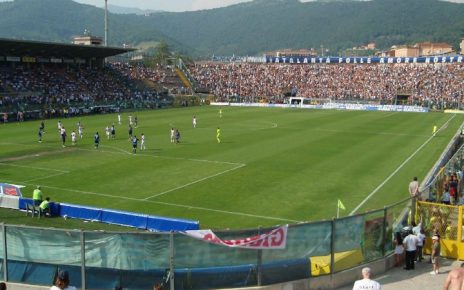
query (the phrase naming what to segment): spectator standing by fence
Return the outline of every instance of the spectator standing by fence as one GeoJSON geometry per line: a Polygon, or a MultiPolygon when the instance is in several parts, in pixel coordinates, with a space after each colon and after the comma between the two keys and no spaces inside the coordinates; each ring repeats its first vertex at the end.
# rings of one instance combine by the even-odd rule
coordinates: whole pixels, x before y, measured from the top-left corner
{"type": "Polygon", "coordinates": [[[423,229],[420,229],[420,231],[418,235],[417,236],[419,240],[418,244],[417,245],[417,250],[416,257],[418,262],[421,262],[423,259],[423,248],[425,241],[426,237],[423,229]]]}
{"type": "Polygon", "coordinates": [[[436,235],[435,234],[432,238],[432,250],[431,257],[433,269],[430,273],[430,274],[435,275],[439,273],[439,269],[440,265],[439,265],[440,245],[440,240],[438,236],[436,235]]]}
{"type": "Polygon", "coordinates": [[[395,247],[394,254],[395,252],[395,266],[398,267],[402,265],[404,258],[404,251],[403,240],[400,232],[396,232],[394,241],[395,247]]]}
{"type": "Polygon", "coordinates": [[[419,243],[419,239],[413,234],[412,230],[409,230],[409,234],[405,238],[403,241],[406,253],[406,257],[405,260],[406,264],[404,268],[406,270],[413,270],[415,267],[414,262],[415,264],[415,257],[417,249],[417,244],[419,243]]]}
{"type": "Polygon", "coordinates": [[[419,195],[419,183],[417,177],[414,177],[412,181],[409,184],[409,193],[412,198],[417,198],[419,195]]]}

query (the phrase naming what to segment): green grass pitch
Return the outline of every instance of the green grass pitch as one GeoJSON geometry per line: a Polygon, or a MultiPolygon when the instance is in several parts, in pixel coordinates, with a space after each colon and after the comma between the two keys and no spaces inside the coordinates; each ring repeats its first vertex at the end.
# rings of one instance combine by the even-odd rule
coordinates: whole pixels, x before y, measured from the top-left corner
{"type": "MultiPolygon", "coordinates": [[[[123,125],[118,125],[116,114],[101,115],[61,120],[67,131],[67,147],[62,149],[57,128],[57,119],[45,120],[44,143],[37,143],[38,121],[0,125],[0,181],[26,185],[22,193],[30,198],[35,185],[41,185],[45,196],[50,196],[53,201],[64,202],[165,216],[199,220],[203,228],[243,228],[328,219],[336,215],[337,199],[341,199],[347,209],[340,214],[348,215],[372,192],[387,179],[384,185],[356,212],[383,207],[408,196],[407,185],[413,176],[424,177],[438,158],[463,121],[464,116],[439,113],[402,113],[266,108],[244,108],[222,107],[223,117],[219,117],[219,107],[205,106],[199,107],[136,112],[140,125],[134,130],[135,136],[145,132],[147,150],[131,154],[131,144],[128,140],[128,113],[122,114],[123,125]],[[84,138],[72,147],[70,137],[79,119],[85,128],[84,138]],[[170,143],[170,127],[177,127],[182,135],[180,144],[170,143]],[[116,140],[107,140],[103,129],[113,123],[116,127],[116,140]],[[94,149],[93,136],[97,130],[101,136],[100,149],[94,149]],[[221,127],[221,144],[216,141],[216,128],[221,127]],[[431,139],[433,125],[442,129],[431,139]],[[192,119],[195,114],[198,120],[197,128],[193,128],[192,119]]],[[[52,226],[55,219],[47,223],[52,226]]]]}

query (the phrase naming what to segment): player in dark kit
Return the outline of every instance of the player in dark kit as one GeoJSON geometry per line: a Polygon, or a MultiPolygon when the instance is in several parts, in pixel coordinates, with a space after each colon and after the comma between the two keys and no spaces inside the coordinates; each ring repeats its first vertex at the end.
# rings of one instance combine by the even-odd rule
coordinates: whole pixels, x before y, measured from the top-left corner
{"type": "Polygon", "coordinates": [[[136,153],[137,146],[139,139],[137,139],[137,136],[134,136],[132,139],[132,147],[133,147],[132,151],[135,155],[136,153]]]}
{"type": "Polygon", "coordinates": [[[66,139],[66,135],[67,137],[66,131],[63,125],[60,130],[60,132],[62,143],[62,147],[66,147],[65,145],[66,139]]]}
{"type": "Polygon", "coordinates": [[[43,130],[42,124],[39,128],[38,135],[39,140],[37,141],[40,143],[42,142],[43,130]]]}
{"type": "Polygon", "coordinates": [[[94,138],[95,148],[98,149],[100,141],[100,137],[98,132],[96,132],[94,136],[94,138]]]}
{"type": "Polygon", "coordinates": [[[131,125],[129,125],[128,130],[129,140],[133,139],[132,138],[133,129],[131,125]]]}
{"type": "Polygon", "coordinates": [[[111,138],[114,139],[115,139],[115,128],[114,123],[111,128],[111,138]]]}

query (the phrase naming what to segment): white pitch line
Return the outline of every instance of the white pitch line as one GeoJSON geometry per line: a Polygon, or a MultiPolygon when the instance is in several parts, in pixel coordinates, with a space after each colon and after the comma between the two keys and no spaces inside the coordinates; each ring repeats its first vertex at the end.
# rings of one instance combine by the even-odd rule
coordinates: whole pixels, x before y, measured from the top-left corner
{"type": "MultiPolygon", "coordinates": [[[[421,150],[434,138],[434,135],[432,135],[413,153],[392,173],[378,186],[354,209],[353,210],[349,215],[353,215],[360,208],[377,192],[400,170],[421,150]]],[[[456,115],[452,115],[447,121],[437,132],[437,133],[447,126],[448,126],[448,124],[452,119],[456,117],[456,115]]]]}
{"type": "Polygon", "coordinates": [[[145,201],[148,202],[165,205],[190,209],[193,209],[205,211],[209,211],[227,214],[233,215],[246,216],[256,218],[260,218],[264,219],[282,221],[286,221],[296,223],[300,223],[304,221],[302,221],[294,220],[286,218],[274,217],[257,215],[239,212],[226,211],[222,210],[213,209],[200,207],[183,205],[170,203],[153,201],[145,201]]]}
{"type": "Polygon", "coordinates": [[[194,181],[177,187],[160,193],[153,195],[142,200],[147,200],[152,198],[167,194],[168,193],[178,190],[200,182],[213,178],[224,174],[238,169],[245,166],[246,165],[242,164],[240,165],[235,167],[218,173],[199,179],[194,181]]]}
{"type": "MultiPolygon", "coordinates": [[[[97,149],[82,148],[78,147],[72,147],[76,150],[98,153],[104,153],[120,155],[144,156],[155,158],[175,160],[179,160],[199,162],[220,164],[233,165],[237,166],[242,165],[243,166],[247,164],[223,161],[219,161],[203,159],[188,158],[172,157],[167,156],[153,155],[141,153],[134,154],[121,148],[105,145],[101,145],[101,147],[106,148],[112,148],[118,151],[112,151],[97,149]]],[[[53,148],[56,146],[49,146],[45,145],[43,147],[53,148]]],[[[18,144],[12,143],[7,143],[10,145],[16,145],[18,144]]],[[[5,142],[1,143],[0,144],[6,144],[5,142]]],[[[5,164],[8,165],[10,164],[5,164]]],[[[10,165],[13,166],[15,165],[10,165]]],[[[68,173],[70,172],[65,172],[68,173]]]]}
{"type": "Polygon", "coordinates": [[[327,132],[340,133],[344,133],[344,134],[348,133],[352,134],[357,133],[361,134],[380,135],[400,136],[415,137],[429,137],[429,135],[416,135],[412,134],[396,133],[380,132],[360,131],[352,132],[354,131],[347,131],[331,129],[313,129],[316,131],[327,132]]]}
{"type": "Polygon", "coordinates": [[[118,151],[125,153],[129,155],[132,155],[132,153],[121,148],[113,146],[105,145],[101,145],[101,147],[105,148],[109,148],[116,149],[118,151]]]}
{"type": "Polygon", "coordinates": [[[40,170],[53,171],[59,172],[63,174],[68,173],[70,172],[68,171],[61,170],[55,169],[47,168],[31,166],[21,165],[6,163],[0,162],[0,165],[10,166],[12,167],[27,168],[40,170]]]}
{"type": "MultiPolygon", "coordinates": [[[[242,216],[265,219],[270,220],[283,221],[299,223],[303,221],[294,220],[286,218],[266,216],[252,214],[240,212],[228,211],[221,210],[209,208],[201,207],[186,205],[171,203],[148,200],[132,198],[124,196],[119,196],[107,194],[85,191],[63,188],[46,185],[41,185],[41,187],[46,188],[65,191],[79,193],[88,195],[101,196],[110,198],[115,199],[122,199],[139,202],[157,204],[169,206],[176,207],[206,211],[232,215],[242,216]]],[[[12,183],[18,183],[18,181],[8,180],[4,180],[12,183]]],[[[34,185],[25,183],[23,184],[30,185],[34,185]]]]}
{"type": "Polygon", "coordinates": [[[50,178],[63,175],[68,173],[62,172],[58,172],[60,173],[52,174],[47,176],[35,178],[24,181],[23,183],[29,183],[29,182],[41,180],[50,178]]]}
{"type": "Polygon", "coordinates": [[[274,129],[278,127],[278,124],[276,123],[270,122],[271,127],[265,127],[255,129],[257,130],[261,130],[270,129],[274,129]]]}
{"type": "MultiPolygon", "coordinates": [[[[145,156],[156,158],[174,160],[182,160],[199,162],[220,164],[224,164],[237,166],[242,165],[243,166],[247,164],[241,163],[232,162],[224,161],[219,161],[203,159],[189,158],[174,157],[157,155],[153,155],[141,153],[134,154],[131,152],[118,147],[105,145],[100,145],[100,147],[107,148],[112,148],[118,151],[111,151],[98,149],[94,149],[78,147],[72,147],[73,149],[81,151],[93,152],[98,153],[98,152],[112,154],[122,155],[145,156]]],[[[4,142],[0,142],[0,144],[11,145],[38,146],[37,144],[27,144],[4,142]]],[[[39,146],[50,148],[56,148],[56,146],[42,144],[39,146]]],[[[70,172],[65,172],[68,173],[70,172]]]]}

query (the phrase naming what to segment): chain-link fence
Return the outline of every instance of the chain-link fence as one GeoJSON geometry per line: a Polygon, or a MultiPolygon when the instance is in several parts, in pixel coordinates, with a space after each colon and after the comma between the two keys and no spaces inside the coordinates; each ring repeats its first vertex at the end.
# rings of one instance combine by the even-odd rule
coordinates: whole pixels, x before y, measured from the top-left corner
{"type": "MultiPolygon", "coordinates": [[[[107,289],[121,286],[126,289],[148,289],[158,282],[164,284],[165,288],[186,289],[206,289],[266,285],[308,278],[312,276],[329,274],[351,268],[358,265],[381,258],[392,252],[392,242],[393,232],[406,222],[407,217],[402,209],[411,202],[406,200],[391,207],[363,214],[327,221],[290,225],[288,229],[286,248],[282,250],[257,250],[230,248],[201,241],[179,233],[119,233],[37,228],[21,226],[5,225],[1,227],[0,251],[1,267],[0,272],[6,281],[42,285],[51,285],[58,268],[69,271],[73,285],[85,289],[107,289]]],[[[249,230],[220,231],[216,234],[222,239],[237,239],[256,235],[269,229],[253,229],[249,230]]]]}

